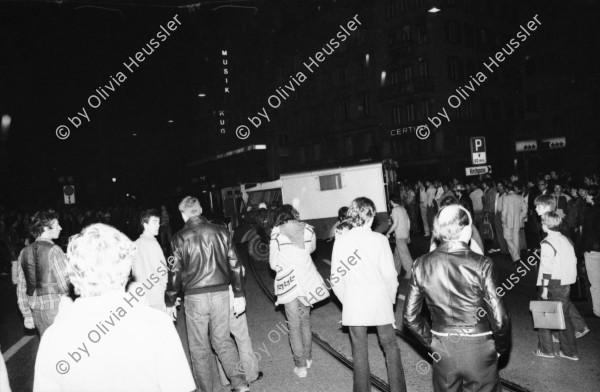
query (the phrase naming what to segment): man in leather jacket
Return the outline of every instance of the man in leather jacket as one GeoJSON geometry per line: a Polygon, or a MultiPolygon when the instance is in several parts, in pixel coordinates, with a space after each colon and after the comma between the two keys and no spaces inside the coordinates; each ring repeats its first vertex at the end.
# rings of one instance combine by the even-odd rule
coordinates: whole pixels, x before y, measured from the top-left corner
{"type": "Polygon", "coordinates": [[[49,326],[53,323],[58,311],[58,307],[61,296],[68,293],[69,282],[66,271],[65,255],[59,246],[55,245],[52,241],[58,238],[62,229],[58,222],[58,215],[54,210],[39,211],[31,217],[30,233],[37,239],[31,244],[24,248],[21,252],[17,266],[18,270],[17,293],[18,304],[24,318],[24,324],[26,328],[31,329],[37,327],[41,337],[49,326]]]}
{"type": "Polygon", "coordinates": [[[241,264],[236,254],[229,231],[222,226],[211,224],[201,215],[202,209],[197,197],[186,196],[178,206],[185,223],[184,227],[171,238],[172,259],[168,260],[171,265],[171,272],[166,293],[167,310],[173,317],[176,313],[174,304],[179,291],[183,291],[188,340],[194,377],[200,391],[210,391],[213,384],[211,368],[209,364],[211,358],[211,341],[234,391],[248,391],[248,384],[239,370],[239,354],[230,334],[230,302],[229,285],[231,284],[234,294],[233,306],[235,315],[241,315],[245,310],[245,303],[241,264]]]}
{"type": "Polygon", "coordinates": [[[452,205],[442,208],[434,220],[434,234],[443,242],[437,249],[417,259],[413,265],[413,274],[405,301],[404,322],[426,347],[432,351],[429,355],[433,360],[433,391],[459,391],[463,390],[500,391],[497,358],[509,350],[510,342],[510,321],[501,297],[497,292],[492,259],[471,251],[467,244],[471,236],[471,216],[463,206],[452,205]],[[425,300],[432,316],[432,326],[420,315],[425,300]]]}

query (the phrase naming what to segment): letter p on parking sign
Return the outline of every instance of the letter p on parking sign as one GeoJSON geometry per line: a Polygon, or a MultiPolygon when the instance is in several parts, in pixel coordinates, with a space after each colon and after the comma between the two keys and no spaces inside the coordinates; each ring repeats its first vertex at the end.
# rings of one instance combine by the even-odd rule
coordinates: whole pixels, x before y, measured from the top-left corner
{"type": "Polygon", "coordinates": [[[486,148],[485,137],[470,137],[470,143],[472,159],[472,163],[476,165],[481,164],[487,164],[487,159],[486,148]]]}

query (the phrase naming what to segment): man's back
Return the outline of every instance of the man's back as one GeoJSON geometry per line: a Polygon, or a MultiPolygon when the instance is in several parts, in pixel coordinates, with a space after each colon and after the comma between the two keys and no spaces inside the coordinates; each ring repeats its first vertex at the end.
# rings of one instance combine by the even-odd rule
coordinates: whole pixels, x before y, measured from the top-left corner
{"type": "Polygon", "coordinates": [[[61,310],[54,323],[46,332],[40,344],[36,361],[34,387],[34,392],[62,391],[83,392],[94,391],[187,392],[192,391],[195,387],[180,340],[172,323],[168,316],[139,302],[129,293],[123,293],[81,298],[61,310]]]}
{"type": "Polygon", "coordinates": [[[192,217],[186,223],[183,229],[174,235],[171,240],[171,246],[173,250],[173,267],[175,274],[173,281],[173,290],[168,291],[169,299],[174,299],[180,288],[187,294],[196,294],[229,290],[228,286],[231,284],[236,296],[243,295],[243,290],[241,272],[241,266],[231,240],[231,235],[225,227],[211,224],[203,217],[192,217]]]}

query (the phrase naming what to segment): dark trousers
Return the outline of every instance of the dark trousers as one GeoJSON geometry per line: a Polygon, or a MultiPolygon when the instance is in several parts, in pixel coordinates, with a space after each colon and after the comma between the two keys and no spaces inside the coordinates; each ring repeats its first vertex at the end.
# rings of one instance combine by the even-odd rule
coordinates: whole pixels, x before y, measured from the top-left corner
{"type": "Polygon", "coordinates": [[[504,239],[503,231],[501,213],[496,211],[494,219],[494,224],[495,232],[499,247],[502,253],[508,253],[508,247],[505,237],[504,239]]]}
{"type": "MultiPolygon", "coordinates": [[[[393,326],[389,324],[376,327],[380,343],[384,350],[388,375],[388,381],[390,388],[390,392],[406,392],[406,386],[404,372],[401,360],[401,355],[393,326]]],[[[370,370],[368,356],[367,326],[351,326],[349,327],[354,365],[353,384],[353,392],[370,392],[370,370]]]]}
{"type": "MultiPolygon", "coordinates": [[[[565,321],[566,329],[557,331],[560,343],[560,349],[566,356],[577,356],[578,354],[575,335],[575,331],[571,317],[572,312],[571,307],[575,306],[570,301],[569,297],[570,293],[570,285],[562,285],[557,281],[551,280],[548,286],[548,301],[558,301],[562,302],[563,313],[565,321]]],[[[538,346],[542,353],[552,355],[555,353],[554,346],[552,339],[552,330],[546,329],[538,329],[538,335],[539,341],[538,346]]]]}
{"type": "Polygon", "coordinates": [[[443,337],[434,335],[431,347],[433,354],[433,386],[434,392],[457,391],[500,392],[501,388],[498,370],[497,355],[494,341],[490,335],[481,337],[455,336],[443,337]]]}

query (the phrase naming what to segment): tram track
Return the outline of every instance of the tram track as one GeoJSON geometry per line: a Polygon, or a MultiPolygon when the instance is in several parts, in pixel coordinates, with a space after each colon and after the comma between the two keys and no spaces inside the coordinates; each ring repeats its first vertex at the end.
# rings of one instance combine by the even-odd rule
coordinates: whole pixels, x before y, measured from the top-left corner
{"type": "MultiPolygon", "coordinates": [[[[320,347],[340,363],[352,371],[354,367],[353,361],[337,350],[317,333],[313,331],[312,333],[313,341],[320,347]]],[[[275,297],[265,285],[263,281],[259,276],[254,265],[254,259],[247,253],[246,253],[250,267],[254,277],[264,293],[274,304],[276,301],[275,297]]],[[[408,344],[416,348],[422,348],[421,344],[415,337],[396,328],[395,330],[396,336],[402,339],[408,344]]],[[[532,392],[532,391],[510,381],[500,378],[503,391],[518,392],[532,392]]],[[[389,384],[380,378],[371,374],[371,385],[380,391],[390,392],[389,384]]]]}

